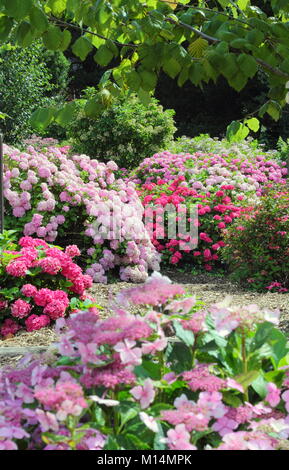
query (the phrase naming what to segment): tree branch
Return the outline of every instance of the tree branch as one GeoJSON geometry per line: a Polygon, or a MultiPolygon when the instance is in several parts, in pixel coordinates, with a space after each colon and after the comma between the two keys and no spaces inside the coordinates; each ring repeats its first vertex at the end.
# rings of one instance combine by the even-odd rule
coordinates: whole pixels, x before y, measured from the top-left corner
{"type": "Polygon", "coordinates": [[[106,37],[102,35],[91,31],[87,29],[81,28],[81,27],[64,21],[57,18],[55,18],[51,17],[53,23],[60,26],[64,26],[68,28],[76,29],[77,30],[97,37],[104,40],[108,40],[109,39],[117,45],[121,47],[128,47],[137,48],[139,44],[126,43],[122,43],[116,40],[111,39],[106,37]]]}
{"type": "MultiPolygon", "coordinates": [[[[180,21],[179,22],[171,18],[167,18],[164,20],[172,24],[178,25],[190,30],[200,37],[201,37],[206,40],[212,44],[216,44],[221,42],[221,40],[217,38],[210,36],[195,28],[187,24],[180,21]]],[[[256,61],[257,63],[267,70],[273,74],[281,77],[287,79],[289,79],[289,74],[285,72],[284,72],[277,68],[265,62],[265,61],[254,56],[252,56],[256,61]]]]}

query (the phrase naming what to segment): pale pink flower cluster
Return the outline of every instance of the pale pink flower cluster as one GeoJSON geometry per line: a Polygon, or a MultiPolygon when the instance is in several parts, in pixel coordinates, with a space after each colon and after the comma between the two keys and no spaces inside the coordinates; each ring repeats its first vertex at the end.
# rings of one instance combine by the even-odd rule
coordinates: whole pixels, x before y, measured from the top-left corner
{"type": "Polygon", "coordinates": [[[35,398],[48,410],[53,410],[57,412],[55,416],[58,421],[65,421],[68,415],[79,416],[82,411],[87,405],[81,386],[76,383],[70,382],[61,382],[52,387],[40,387],[36,389],[35,398]]]}
{"type": "MultiPolygon", "coordinates": [[[[67,156],[67,148],[56,148],[53,143],[47,148],[36,141],[37,149],[29,145],[24,153],[4,145],[5,164],[4,181],[4,195],[7,202],[7,213],[19,218],[25,217],[24,236],[38,236],[49,242],[65,239],[69,227],[75,231],[75,220],[80,221],[76,230],[84,231],[83,243],[89,253],[88,273],[95,282],[107,282],[107,272],[116,267],[120,268],[120,278],[125,281],[142,282],[146,280],[148,269],[158,270],[160,258],[151,242],[143,222],[143,208],[133,183],[115,179],[114,173],[118,168],[114,162],[102,163],[85,155],[77,155],[67,156]],[[120,244],[123,240],[127,242],[126,254],[120,251],[120,244]],[[94,247],[101,248],[101,253],[94,257],[94,247]],[[81,221],[78,214],[82,214],[81,221]]],[[[57,272],[58,266],[55,260],[51,265],[47,259],[43,264],[47,272],[57,272]]],[[[11,274],[25,275],[25,267],[13,265],[11,274]]],[[[72,257],[77,256],[78,251],[70,247],[65,253],[72,257]]]]}

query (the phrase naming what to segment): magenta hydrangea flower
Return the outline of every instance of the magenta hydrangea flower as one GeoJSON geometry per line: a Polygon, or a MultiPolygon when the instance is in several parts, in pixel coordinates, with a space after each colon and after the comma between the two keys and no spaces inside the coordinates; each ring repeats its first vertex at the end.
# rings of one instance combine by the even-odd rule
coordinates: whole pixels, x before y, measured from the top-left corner
{"type": "Polygon", "coordinates": [[[12,316],[20,319],[28,316],[31,310],[32,306],[27,302],[21,299],[16,300],[11,306],[11,314],[12,316]]]}

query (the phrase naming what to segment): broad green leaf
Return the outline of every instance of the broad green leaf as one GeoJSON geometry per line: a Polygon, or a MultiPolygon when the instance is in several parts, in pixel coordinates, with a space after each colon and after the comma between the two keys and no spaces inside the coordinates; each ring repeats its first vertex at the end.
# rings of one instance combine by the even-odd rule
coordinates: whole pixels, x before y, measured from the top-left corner
{"type": "Polygon", "coordinates": [[[151,97],[149,93],[150,92],[148,92],[142,88],[139,88],[138,93],[137,92],[139,100],[140,98],[141,103],[145,105],[146,107],[151,101],[151,97]]]}
{"type": "Polygon", "coordinates": [[[56,115],[55,120],[58,124],[64,127],[72,121],[76,108],[76,104],[73,102],[66,104],[61,110],[60,109],[56,115]]]}
{"type": "Polygon", "coordinates": [[[0,19],[0,41],[2,41],[4,42],[7,38],[11,30],[13,25],[13,21],[12,19],[7,17],[8,16],[1,16],[0,19]]]}
{"type": "Polygon", "coordinates": [[[69,30],[64,30],[62,33],[62,38],[61,42],[59,46],[59,50],[61,51],[65,51],[69,46],[71,42],[72,36],[69,30]]]}
{"type": "Polygon", "coordinates": [[[141,86],[141,83],[142,81],[140,76],[136,70],[133,70],[126,75],[126,80],[128,85],[130,89],[136,92],[138,91],[141,86]]]}
{"type": "Polygon", "coordinates": [[[153,72],[143,69],[139,71],[139,75],[141,79],[141,87],[146,91],[153,91],[157,83],[157,75],[153,72]]]}
{"type": "Polygon", "coordinates": [[[86,37],[82,36],[76,40],[72,47],[72,52],[83,61],[84,61],[93,48],[93,46],[89,40],[86,37]]]}
{"type": "Polygon", "coordinates": [[[148,378],[148,377],[154,380],[160,380],[161,376],[161,372],[160,370],[159,363],[154,362],[146,360],[143,360],[141,365],[135,367],[134,372],[137,376],[137,377],[148,378]]]}
{"type": "Polygon", "coordinates": [[[3,0],[4,6],[5,6],[5,10],[9,16],[16,19],[16,20],[20,20],[26,17],[28,14],[32,6],[32,0],[3,0]]]}
{"type": "Polygon", "coordinates": [[[238,6],[241,10],[246,10],[247,7],[250,2],[250,0],[237,0],[236,2],[238,6]]]}
{"type": "Polygon", "coordinates": [[[17,44],[21,46],[22,47],[26,47],[32,44],[33,40],[34,40],[34,36],[30,23],[26,21],[22,21],[19,25],[16,31],[16,38],[17,44]]]}
{"type": "Polygon", "coordinates": [[[251,385],[261,398],[262,399],[264,399],[267,394],[268,390],[267,389],[267,382],[262,375],[259,375],[251,384],[251,385]]]}
{"type": "Polygon", "coordinates": [[[57,49],[58,51],[61,46],[63,38],[62,33],[62,31],[57,26],[50,26],[48,30],[44,33],[43,38],[43,42],[46,48],[50,50],[56,51],[57,49]]]}
{"type": "Polygon", "coordinates": [[[181,66],[179,62],[175,59],[173,57],[169,59],[165,61],[165,62],[163,65],[163,69],[171,78],[175,78],[179,73],[181,70],[181,66]]]}
{"type": "Polygon", "coordinates": [[[260,123],[258,119],[256,118],[251,118],[247,120],[246,119],[245,123],[253,132],[257,132],[258,131],[260,127],[260,123]]]}
{"type": "Polygon", "coordinates": [[[66,8],[66,6],[67,0],[48,0],[47,6],[50,8],[51,8],[53,14],[58,15],[60,15],[66,8]]]}
{"type": "Polygon", "coordinates": [[[48,126],[50,124],[53,122],[56,112],[55,108],[51,107],[49,108],[41,108],[37,110],[33,113],[31,117],[30,122],[33,128],[37,130],[41,131],[45,130],[48,126]]]}
{"type": "Polygon", "coordinates": [[[102,45],[97,51],[94,57],[94,59],[98,64],[102,66],[106,66],[110,63],[114,56],[114,55],[110,49],[105,45],[102,45]]]}
{"type": "Polygon", "coordinates": [[[191,347],[194,345],[195,341],[195,337],[192,331],[184,329],[181,324],[178,320],[176,320],[172,322],[175,330],[176,336],[182,341],[189,347],[191,347]]]}
{"type": "Polygon", "coordinates": [[[227,128],[226,137],[229,142],[238,142],[243,140],[248,136],[249,132],[249,131],[248,127],[241,123],[236,121],[233,121],[227,128]]]}
{"type": "Polygon", "coordinates": [[[104,107],[103,105],[98,98],[95,98],[88,100],[86,104],[84,109],[85,113],[88,117],[94,118],[98,116],[104,109],[104,107]]]}
{"type": "Polygon", "coordinates": [[[166,445],[163,441],[165,436],[164,437],[164,432],[161,423],[158,422],[158,431],[155,435],[154,442],[154,450],[164,450],[166,449],[166,445]]]}
{"type": "Polygon", "coordinates": [[[166,350],[165,357],[166,355],[166,362],[171,363],[171,368],[175,373],[179,374],[187,370],[191,370],[192,366],[193,357],[192,356],[192,349],[187,346],[183,343],[179,342],[175,342],[169,344],[166,350]]]}
{"type": "Polygon", "coordinates": [[[201,82],[204,77],[204,74],[202,66],[198,63],[193,63],[195,64],[192,64],[189,70],[189,78],[192,83],[196,86],[200,85],[201,82]]]}
{"type": "Polygon", "coordinates": [[[203,57],[205,52],[208,47],[209,43],[204,39],[200,37],[190,43],[188,47],[188,51],[191,56],[196,58],[200,58],[203,57]]]}
{"type": "Polygon", "coordinates": [[[248,77],[252,78],[256,73],[258,69],[257,64],[255,60],[251,55],[246,54],[242,54],[237,58],[237,63],[240,68],[244,74],[248,77]]]}
{"type": "Polygon", "coordinates": [[[281,107],[279,103],[276,101],[270,100],[262,106],[259,111],[259,115],[262,117],[266,112],[276,121],[279,119],[281,111],[281,107]]]}
{"type": "Polygon", "coordinates": [[[239,384],[243,386],[244,389],[246,389],[257,379],[261,372],[254,370],[251,371],[247,372],[239,375],[233,378],[239,383],[239,384]]]}
{"type": "Polygon", "coordinates": [[[44,13],[40,8],[33,6],[31,9],[29,14],[31,25],[40,32],[42,33],[48,29],[48,25],[49,25],[47,16],[44,13]]]}

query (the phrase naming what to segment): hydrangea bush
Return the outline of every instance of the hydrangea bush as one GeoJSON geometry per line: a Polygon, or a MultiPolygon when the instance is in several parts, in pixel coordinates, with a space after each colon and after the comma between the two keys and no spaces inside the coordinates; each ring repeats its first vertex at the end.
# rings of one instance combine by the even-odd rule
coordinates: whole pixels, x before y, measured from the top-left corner
{"type": "Polygon", "coordinates": [[[260,199],[259,204],[251,211],[242,215],[241,219],[238,220],[238,228],[234,222],[225,232],[225,238],[226,246],[223,251],[222,255],[232,271],[232,276],[236,279],[255,289],[261,290],[265,288],[272,291],[283,292],[288,292],[289,286],[289,191],[284,189],[281,191],[271,191],[260,199]]]}
{"type": "Polygon", "coordinates": [[[4,145],[4,175],[5,219],[7,228],[17,228],[26,236],[35,236],[50,242],[56,241],[62,246],[76,242],[82,253],[82,261],[88,263],[89,267],[87,273],[92,276],[95,282],[106,282],[108,272],[118,270],[122,280],[142,281],[146,279],[148,269],[158,270],[158,256],[145,229],[142,219],[143,209],[133,183],[114,178],[118,167],[114,162],[102,163],[85,155],[67,155],[68,147],[55,147],[49,139],[42,142],[34,139],[37,149],[29,145],[24,152],[4,145]],[[121,235],[115,239],[111,226],[110,211],[113,211],[121,235]]]}
{"type": "Polygon", "coordinates": [[[242,192],[255,191],[260,195],[263,184],[272,183],[277,184],[284,183],[284,178],[287,173],[286,162],[279,163],[265,155],[258,155],[253,158],[248,158],[236,156],[232,157],[226,155],[197,152],[193,154],[173,154],[166,151],[154,155],[150,158],[146,158],[132,174],[131,179],[137,183],[148,183],[162,181],[167,183],[179,176],[184,176],[191,187],[199,192],[210,191],[222,184],[233,184],[237,190],[242,192]]]}
{"type": "Polygon", "coordinates": [[[279,153],[275,150],[269,150],[265,151],[263,148],[265,144],[261,144],[256,140],[254,140],[250,137],[239,142],[229,142],[226,138],[220,139],[211,137],[207,134],[200,134],[200,135],[192,138],[183,136],[175,140],[168,148],[172,153],[188,153],[192,154],[196,152],[211,153],[221,155],[225,155],[230,158],[234,158],[238,157],[251,160],[252,159],[259,155],[263,155],[268,159],[272,158],[274,159],[279,158],[279,153]]]}
{"type": "MultiPolygon", "coordinates": [[[[206,270],[211,270],[213,266],[220,263],[219,249],[225,245],[223,238],[223,231],[245,211],[250,211],[258,202],[260,196],[269,188],[276,184],[285,186],[287,170],[284,162],[280,164],[265,155],[259,155],[249,158],[198,152],[193,154],[172,154],[168,152],[162,152],[144,160],[142,164],[132,173],[131,179],[139,185],[139,193],[148,214],[151,205],[158,205],[157,216],[151,230],[153,243],[162,254],[162,261],[176,264],[180,262],[186,262],[204,266],[206,270]],[[180,232],[175,239],[169,239],[167,235],[168,229],[168,216],[164,213],[166,204],[171,204],[183,211],[182,206],[186,206],[187,230],[190,224],[190,209],[193,205],[197,205],[198,219],[193,222],[199,227],[198,245],[195,250],[180,250],[180,246],[186,241],[193,242],[193,238],[180,232]],[[164,232],[159,222],[165,214],[166,220],[164,232]]],[[[234,230],[241,230],[237,221],[234,230]]]]}
{"type": "MultiPolygon", "coordinates": [[[[202,194],[193,189],[184,181],[184,177],[180,176],[169,185],[162,182],[143,184],[141,194],[148,220],[153,220],[151,230],[153,244],[162,254],[162,262],[166,263],[175,264],[187,262],[196,266],[204,267],[207,271],[211,271],[213,267],[220,264],[219,249],[225,246],[222,231],[241,215],[243,211],[247,211],[248,198],[244,200],[244,196],[241,192],[237,197],[238,193],[233,185],[221,185],[219,190],[202,194]],[[170,212],[166,210],[170,205],[176,208],[176,214],[185,218],[186,224],[186,233],[178,231],[175,238],[169,238],[168,234],[170,219],[170,212]],[[155,221],[153,217],[153,207],[155,207],[155,221]],[[191,214],[191,207],[196,209],[191,214]],[[194,233],[197,226],[198,233],[194,233]],[[195,218],[191,219],[191,215],[195,218]]],[[[251,193],[251,204],[255,203],[256,197],[251,193]]]]}
{"type": "Polygon", "coordinates": [[[120,450],[124,449],[159,450],[273,450],[288,449],[289,425],[289,400],[288,349],[286,337],[276,328],[279,318],[279,311],[260,310],[256,305],[232,306],[229,299],[206,308],[194,297],[186,297],[182,286],[171,284],[167,278],[153,275],[145,285],[124,291],[115,299],[113,316],[101,320],[95,313],[84,311],[56,321],[59,339],[56,352],[51,351],[37,361],[28,355],[15,367],[2,370],[0,376],[0,449],[59,450],[120,450]],[[142,314],[132,315],[125,310],[130,302],[140,307],[142,314]],[[168,326],[174,329],[176,340],[172,341],[165,333],[168,326]]]}
{"type": "Polygon", "coordinates": [[[72,298],[74,307],[82,307],[82,302],[87,298],[86,307],[90,306],[93,312],[95,308],[92,299],[88,298],[85,291],[92,286],[92,279],[89,275],[83,274],[82,269],[74,262],[74,258],[80,255],[80,251],[76,245],[70,245],[63,251],[58,247],[48,244],[43,240],[30,237],[22,237],[17,244],[9,243],[6,236],[6,242],[0,252],[0,273],[1,277],[0,296],[0,332],[3,337],[15,334],[21,327],[25,327],[27,331],[33,331],[49,325],[57,319],[65,316],[72,310],[71,303],[72,298]]]}

